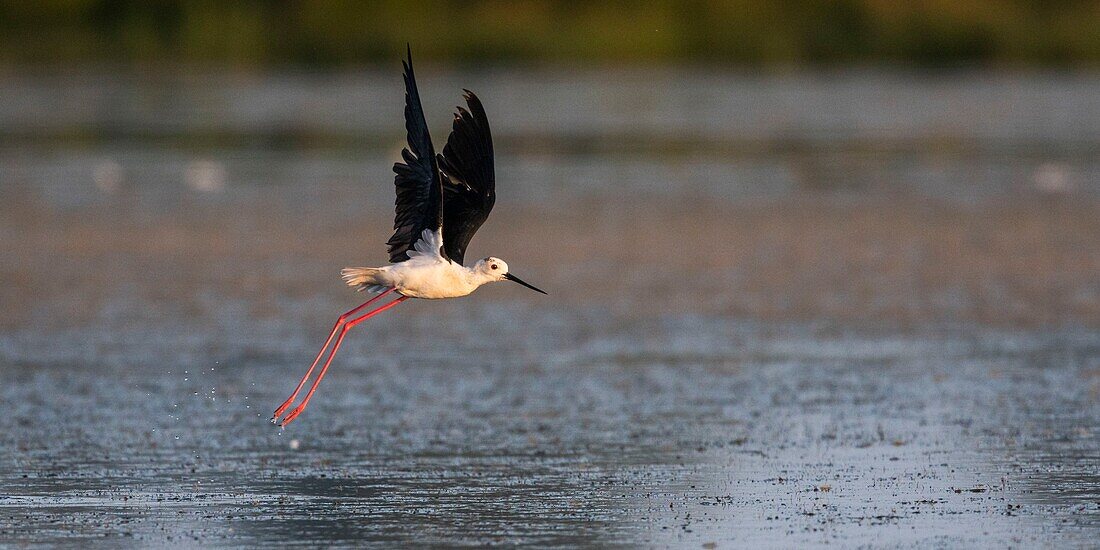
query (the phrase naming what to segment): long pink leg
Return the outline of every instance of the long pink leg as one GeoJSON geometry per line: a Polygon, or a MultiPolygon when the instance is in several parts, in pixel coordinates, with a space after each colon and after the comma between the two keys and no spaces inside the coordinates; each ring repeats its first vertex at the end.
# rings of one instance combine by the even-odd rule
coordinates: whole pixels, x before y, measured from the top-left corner
{"type": "Polygon", "coordinates": [[[401,303],[409,298],[408,296],[401,296],[393,301],[377,308],[345,324],[341,330],[329,355],[326,361],[303,401],[285,417],[281,421],[280,425],[284,427],[296,418],[305,409],[323,377],[324,377],[342,342],[348,331],[356,325],[401,303]]]}
{"type": "Polygon", "coordinates": [[[326,341],[318,353],[314,361],[290,396],[274,413],[271,422],[276,423],[278,419],[286,409],[290,407],[296,399],[302,389],[309,378],[340,327],[346,323],[347,319],[351,317],[359,311],[384,297],[396,289],[390,288],[355,308],[341,315],[338,319],[330,333],[326,341]]]}

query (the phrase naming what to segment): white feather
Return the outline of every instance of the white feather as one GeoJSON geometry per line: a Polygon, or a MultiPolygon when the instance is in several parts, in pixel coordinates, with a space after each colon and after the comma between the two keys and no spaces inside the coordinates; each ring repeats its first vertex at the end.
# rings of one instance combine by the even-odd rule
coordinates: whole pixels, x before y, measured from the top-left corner
{"type": "Polygon", "coordinates": [[[408,260],[378,268],[345,268],[342,273],[346,283],[360,290],[380,292],[392,287],[405,296],[429,299],[450,298],[468,295],[485,283],[503,280],[508,265],[498,259],[481,260],[471,269],[444,258],[441,251],[443,246],[441,231],[424,230],[412,249],[408,250],[408,260]]]}
{"type": "Polygon", "coordinates": [[[407,251],[409,259],[421,256],[433,256],[442,259],[441,251],[443,244],[441,229],[431,230],[426,229],[421,233],[421,238],[416,241],[413,248],[407,251]]]}

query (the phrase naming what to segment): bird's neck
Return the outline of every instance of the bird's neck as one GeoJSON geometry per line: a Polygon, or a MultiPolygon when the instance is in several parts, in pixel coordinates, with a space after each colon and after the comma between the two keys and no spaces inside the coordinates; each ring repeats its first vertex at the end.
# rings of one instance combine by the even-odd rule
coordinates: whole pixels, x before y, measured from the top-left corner
{"type": "Polygon", "coordinates": [[[474,286],[478,287],[496,280],[492,275],[469,268],[464,268],[467,272],[467,280],[474,286]]]}

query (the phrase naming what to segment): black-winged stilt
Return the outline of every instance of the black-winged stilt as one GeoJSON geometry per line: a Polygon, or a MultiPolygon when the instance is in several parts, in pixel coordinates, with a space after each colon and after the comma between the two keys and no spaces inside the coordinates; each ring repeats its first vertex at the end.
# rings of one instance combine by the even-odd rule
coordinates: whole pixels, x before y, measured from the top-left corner
{"type": "Polygon", "coordinates": [[[352,327],[411,298],[439,299],[466,296],[485,283],[509,280],[541,293],[546,293],[513,275],[504,261],[494,257],[483,258],[469,268],[462,265],[466,247],[474,234],[487,218],[495,202],[495,176],[492,139],[484,108],[474,93],[464,89],[468,110],[459,106],[454,118],[452,131],[441,154],[437,156],[433,148],[416,85],[409,48],[407,62],[403,62],[406,97],[404,113],[408,146],[402,150],[402,161],[394,164],[396,195],[395,233],[387,242],[391,265],[375,268],[344,268],[341,275],[349,286],[377,293],[372,299],[340,316],[315,360],[289,398],[273,413],[272,422],[286,426],[304,410],[327,371],[345,335],[352,327]],[[280,420],[281,416],[295,401],[335,337],[335,343],[318,375],[301,403],[280,420]],[[355,314],[395,291],[399,297],[362,315],[355,314]]]}

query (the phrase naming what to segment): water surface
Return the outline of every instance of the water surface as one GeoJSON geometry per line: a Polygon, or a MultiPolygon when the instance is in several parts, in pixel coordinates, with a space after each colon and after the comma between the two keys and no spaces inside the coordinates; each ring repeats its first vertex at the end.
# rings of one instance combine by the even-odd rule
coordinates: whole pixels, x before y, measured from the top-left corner
{"type": "Polygon", "coordinates": [[[336,316],[359,302],[338,280],[339,267],[383,262],[391,208],[389,167],[400,144],[400,80],[389,72],[341,74],[8,74],[0,86],[0,397],[0,542],[270,545],[433,543],[644,546],[868,544],[898,546],[1088,546],[1100,528],[1100,335],[1099,78],[1068,74],[919,74],[864,72],[758,75],[669,71],[440,73],[426,70],[421,83],[438,142],[462,85],[480,92],[493,120],[499,155],[499,208],[471,245],[470,258],[494,254],[551,296],[501,284],[452,302],[409,302],[353,331],[307,413],[284,431],[266,422],[309,363],[336,316]]]}

